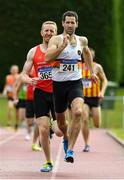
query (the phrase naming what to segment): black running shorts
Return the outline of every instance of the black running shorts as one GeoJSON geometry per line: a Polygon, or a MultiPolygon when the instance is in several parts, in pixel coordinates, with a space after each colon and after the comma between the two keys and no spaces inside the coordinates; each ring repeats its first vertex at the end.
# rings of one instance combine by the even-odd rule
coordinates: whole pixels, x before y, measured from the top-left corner
{"type": "Polygon", "coordinates": [[[99,107],[100,105],[100,98],[98,97],[84,97],[84,103],[88,105],[90,108],[95,107],[99,107]]]}
{"type": "Polygon", "coordinates": [[[73,100],[74,99],[78,97],[79,97],[83,98],[82,87],[83,89],[82,85],[82,81],[80,78],[79,80],[67,81],[63,82],[59,82],[53,81],[53,92],[55,104],[55,110],[57,113],[61,113],[65,111],[66,110],[68,106],[73,100]]]}
{"type": "Polygon", "coordinates": [[[56,120],[54,107],[53,98],[53,94],[48,92],[46,92],[40,89],[36,88],[34,91],[34,109],[36,118],[38,118],[43,116],[47,116],[49,117],[50,115],[50,111],[53,119],[54,120],[56,120]]]}
{"type": "Polygon", "coordinates": [[[27,100],[26,103],[26,118],[34,118],[34,101],[32,100],[27,100]]]}

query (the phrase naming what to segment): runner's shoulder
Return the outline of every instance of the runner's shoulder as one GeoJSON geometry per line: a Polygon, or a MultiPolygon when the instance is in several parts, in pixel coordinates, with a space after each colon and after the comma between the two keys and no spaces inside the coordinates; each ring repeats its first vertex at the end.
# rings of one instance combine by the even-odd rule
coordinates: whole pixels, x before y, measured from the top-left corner
{"type": "Polygon", "coordinates": [[[37,47],[36,45],[35,47],[31,48],[28,52],[27,56],[29,57],[33,57],[36,51],[37,47]]]}
{"type": "Polygon", "coordinates": [[[87,46],[88,45],[88,41],[87,37],[83,36],[76,36],[78,37],[80,41],[83,46],[87,46]]]}

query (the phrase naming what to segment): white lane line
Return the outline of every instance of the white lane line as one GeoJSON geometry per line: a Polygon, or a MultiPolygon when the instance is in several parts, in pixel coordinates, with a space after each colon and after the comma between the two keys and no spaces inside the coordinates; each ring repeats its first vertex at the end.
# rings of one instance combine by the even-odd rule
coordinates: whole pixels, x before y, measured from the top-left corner
{"type": "Polygon", "coordinates": [[[0,141],[0,145],[2,145],[15,138],[19,135],[19,133],[15,133],[17,134],[12,135],[8,138],[2,141],[0,141]]]}
{"type": "Polygon", "coordinates": [[[60,158],[62,153],[62,149],[63,147],[62,142],[60,142],[58,151],[57,156],[55,163],[54,168],[52,172],[52,176],[51,176],[50,180],[55,180],[58,169],[60,161],[60,158]]]}

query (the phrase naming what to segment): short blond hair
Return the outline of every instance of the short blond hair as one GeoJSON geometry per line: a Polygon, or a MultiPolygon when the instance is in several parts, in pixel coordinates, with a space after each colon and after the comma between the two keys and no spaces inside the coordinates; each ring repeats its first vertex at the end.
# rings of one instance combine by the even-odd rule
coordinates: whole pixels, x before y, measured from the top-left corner
{"type": "Polygon", "coordinates": [[[55,25],[56,26],[56,30],[57,30],[57,24],[53,21],[47,21],[43,22],[43,23],[41,27],[41,32],[42,30],[44,25],[48,24],[55,25]]]}

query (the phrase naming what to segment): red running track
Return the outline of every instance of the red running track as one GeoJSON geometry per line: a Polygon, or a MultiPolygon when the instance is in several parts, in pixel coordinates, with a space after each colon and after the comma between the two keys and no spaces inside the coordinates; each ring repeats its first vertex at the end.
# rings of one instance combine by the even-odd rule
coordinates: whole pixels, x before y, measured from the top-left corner
{"type": "Polygon", "coordinates": [[[32,152],[31,147],[31,141],[24,141],[25,133],[25,129],[20,129],[16,134],[13,130],[0,129],[0,179],[55,179],[86,179],[115,179],[124,179],[124,148],[107,135],[105,130],[100,129],[98,130],[92,129],[91,131],[90,138],[91,152],[87,153],[82,152],[83,146],[83,142],[81,134],[79,136],[74,149],[74,157],[75,161],[73,164],[64,162],[64,155],[62,143],[62,138],[59,138],[54,135],[52,141],[51,140],[52,146],[52,151],[54,166],[53,172],[47,173],[41,173],[40,170],[44,161],[44,156],[43,152],[32,152]]]}

